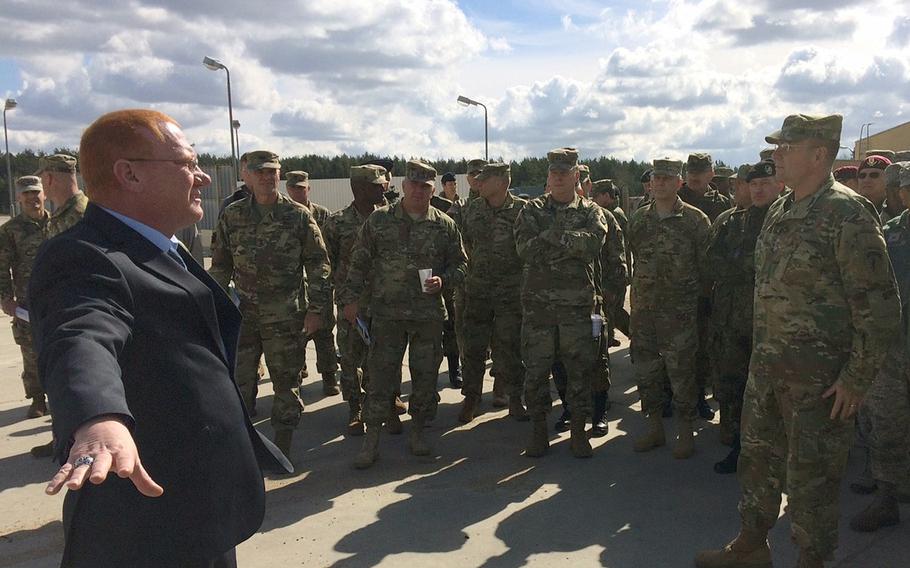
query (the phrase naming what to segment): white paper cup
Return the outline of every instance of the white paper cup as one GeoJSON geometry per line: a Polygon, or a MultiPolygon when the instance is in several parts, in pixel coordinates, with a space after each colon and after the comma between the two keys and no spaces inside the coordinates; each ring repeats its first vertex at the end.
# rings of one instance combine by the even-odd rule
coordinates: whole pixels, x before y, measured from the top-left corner
{"type": "Polygon", "coordinates": [[[424,293],[428,293],[428,289],[426,287],[426,280],[432,277],[433,273],[432,269],[419,269],[418,271],[421,288],[424,293]]]}
{"type": "Polygon", "coordinates": [[[592,333],[594,338],[599,338],[602,333],[603,321],[603,317],[598,314],[591,314],[592,329],[592,333]]]}

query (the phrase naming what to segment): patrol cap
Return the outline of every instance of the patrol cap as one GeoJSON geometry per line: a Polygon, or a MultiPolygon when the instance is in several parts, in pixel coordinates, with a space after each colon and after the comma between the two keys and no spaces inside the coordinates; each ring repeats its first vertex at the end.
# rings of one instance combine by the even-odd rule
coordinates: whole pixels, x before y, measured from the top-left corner
{"type": "Polygon", "coordinates": [[[751,167],[749,173],[747,174],[746,181],[751,181],[757,179],[774,177],[776,173],[776,168],[774,162],[770,160],[764,160],[751,167]]]}
{"type": "Polygon", "coordinates": [[[640,178],[640,183],[646,183],[650,182],[652,173],[652,171],[653,170],[649,169],[642,173],[642,174],[640,178]]]}
{"type": "Polygon", "coordinates": [[[279,157],[276,153],[266,150],[258,150],[245,153],[241,156],[241,161],[246,161],[246,169],[250,171],[256,171],[268,168],[280,169],[279,157]]]}
{"type": "Polygon", "coordinates": [[[588,165],[583,164],[579,164],[578,169],[580,173],[580,181],[584,181],[590,178],[590,169],[588,165]]]}
{"type": "Polygon", "coordinates": [[[693,153],[688,156],[686,165],[687,167],[687,172],[696,173],[707,171],[712,169],[713,165],[712,157],[706,153],[693,153]]]}
{"type": "Polygon", "coordinates": [[[889,158],[879,155],[869,155],[858,165],[858,171],[861,171],[865,169],[875,169],[884,170],[893,163],[889,158]]]}
{"type": "Polygon", "coordinates": [[[290,171],[286,175],[286,187],[307,187],[309,175],[307,171],[290,171]]]}
{"type": "Polygon", "coordinates": [[[901,189],[906,188],[910,188],[910,163],[902,162],[908,165],[901,168],[899,178],[899,185],[901,189]]]}
{"type": "Polygon", "coordinates": [[[652,166],[651,175],[674,176],[680,176],[682,169],[682,161],[678,160],[673,160],[669,158],[665,158],[661,159],[657,159],[653,161],[652,166]]]}
{"type": "Polygon", "coordinates": [[[54,155],[43,156],[38,159],[38,168],[32,175],[37,176],[46,171],[53,172],[75,173],[77,161],[75,157],[64,154],[52,154],[54,155]]]}
{"type": "Polygon", "coordinates": [[[780,129],[765,137],[765,141],[771,144],[778,144],[784,142],[792,142],[810,138],[839,142],[840,140],[843,116],[836,114],[825,116],[818,116],[799,114],[786,116],[780,129]]]}
{"type": "Polygon", "coordinates": [[[858,171],[858,166],[843,166],[834,170],[833,175],[836,181],[841,182],[853,179],[857,179],[858,171]]]}
{"type": "Polygon", "coordinates": [[[350,169],[350,178],[352,182],[357,181],[374,184],[383,184],[387,182],[387,171],[383,166],[372,164],[365,164],[367,165],[353,166],[350,169]]]}
{"type": "Polygon", "coordinates": [[[574,148],[564,147],[553,149],[547,153],[547,158],[549,165],[549,170],[568,171],[578,167],[578,151],[574,148]]]}
{"type": "Polygon", "coordinates": [[[601,179],[593,182],[592,189],[592,195],[595,195],[607,193],[614,196],[618,193],[618,188],[612,179],[601,179]]]}
{"type": "Polygon", "coordinates": [[[725,166],[718,166],[715,170],[714,178],[730,178],[735,177],[735,173],[733,169],[725,166]]]}
{"type": "Polygon", "coordinates": [[[748,176],[754,167],[750,164],[745,164],[738,167],[736,172],[731,178],[744,181],[748,181],[748,176]]]}
{"type": "Polygon", "coordinates": [[[456,177],[454,173],[452,172],[446,172],[441,176],[440,181],[441,183],[452,182],[456,181],[456,177]]]}
{"type": "Polygon", "coordinates": [[[481,171],[484,166],[488,164],[488,161],[484,159],[472,159],[467,162],[467,169],[466,173],[470,175],[476,174],[481,171]]]}
{"type": "Polygon", "coordinates": [[[774,149],[768,148],[761,150],[759,154],[761,160],[768,160],[772,159],[772,156],[774,149]]]}
{"type": "Polygon", "coordinates": [[[481,171],[476,176],[476,180],[484,180],[493,177],[507,177],[511,175],[510,164],[506,163],[489,163],[483,167],[481,171]]]}
{"type": "Polygon", "coordinates": [[[409,160],[406,165],[405,177],[407,180],[434,185],[437,171],[432,166],[420,160],[409,160]]]}
{"type": "Polygon", "coordinates": [[[895,162],[885,168],[884,175],[886,183],[886,187],[900,187],[900,174],[901,170],[907,167],[910,167],[910,162],[906,161],[902,161],[900,162],[895,162]]]}
{"type": "Polygon", "coordinates": [[[891,163],[897,161],[896,156],[896,152],[891,150],[879,149],[873,150],[867,150],[865,153],[865,157],[876,156],[881,156],[887,158],[891,163]]]}
{"type": "Polygon", "coordinates": [[[43,186],[40,178],[31,174],[30,176],[24,176],[17,178],[15,183],[16,193],[18,195],[25,192],[32,191],[43,191],[43,186]]]}

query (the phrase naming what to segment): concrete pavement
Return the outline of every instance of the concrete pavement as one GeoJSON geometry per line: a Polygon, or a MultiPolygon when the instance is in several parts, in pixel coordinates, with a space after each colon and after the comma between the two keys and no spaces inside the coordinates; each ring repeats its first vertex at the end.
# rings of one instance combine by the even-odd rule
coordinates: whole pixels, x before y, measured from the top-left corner
{"type": "MultiPolygon", "coordinates": [[[[307,407],[292,450],[298,474],[267,480],[267,514],[260,532],[237,548],[240,565],[246,568],[286,566],[445,566],[503,568],[526,566],[607,566],[613,568],[688,568],[697,549],[722,545],[735,535],[738,527],[737,500],[740,493],[735,477],[713,474],[712,465],[728,451],[717,442],[717,424],[699,422],[695,457],[685,461],[673,460],[670,446],[645,454],[632,453],[632,438],[643,429],[625,343],[613,351],[614,379],[609,437],[594,441],[595,457],[585,461],[571,457],[567,433],[551,436],[551,454],[539,460],[519,455],[531,429],[528,423],[518,423],[490,407],[492,379],[485,380],[484,414],[467,426],[456,421],[462,395],[449,387],[444,371],[439,380],[441,400],[438,416],[429,429],[436,451],[432,457],[418,458],[408,455],[405,436],[382,435],[379,462],[369,470],[357,471],[350,465],[362,439],[343,436],[348,406],[338,397],[322,398],[320,379],[308,378],[302,392],[307,407]]],[[[24,420],[27,405],[19,377],[21,361],[5,317],[0,334],[0,567],[45,568],[59,565],[62,543],[61,496],[47,497],[41,491],[56,467],[48,460],[33,460],[27,450],[50,439],[50,419],[24,420]]],[[[851,494],[843,484],[841,541],[835,566],[843,568],[890,568],[910,565],[910,522],[870,535],[853,534],[846,525],[847,518],[869,500],[851,494]]],[[[796,564],[786,514],[771,533],[776,567],[796,564]]],[[[259,417],[269,416],[272,389],[267,381],[260,390],[259,417]]],[[[309,369],[315,371],[315,350],[307,353],[309,369]]],[[[271,436],[267,420],[258,419],[258,427],[271,436]]],[[[859,462],[851,457],[850,476],[857,474],[859,462]]],[[[903,506],[904,518],[910,518],[910,506],[903,506]]]]}

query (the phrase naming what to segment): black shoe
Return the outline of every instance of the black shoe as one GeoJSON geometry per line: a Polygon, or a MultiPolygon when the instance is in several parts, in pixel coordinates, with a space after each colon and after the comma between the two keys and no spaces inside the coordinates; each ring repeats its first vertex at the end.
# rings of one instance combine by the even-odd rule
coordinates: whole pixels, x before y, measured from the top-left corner
{"type": "Polygon", "coordinates": [[[608,394],[605,392],[595,392],[593,396],[593,404],[592,427],[589,436],[595,438],[606,436],[608,428],[606,415],[606,411],[608,407],[608,394]]]}
{"type": "Polygon", "coordinates": [[[449,371],[448,371],[451,388],[462,388],[463,382],[459,359],[457,355],[448,357],[449,371]]]}
{"type": "Polygon", "coordinates": [[[696,405],[697,414],[703,419],[707,421],[713,420],[715,413],[714,411],[706,400],[704,393],[700,393],[699,398],[696,405]]]}
{"type": "Polygon", "coordinates": [[[30,453],[35,458],[45,458],[52,457],[54,453],[54,441],[53,438],[50,442],[31,448],[30,453]]]}
{"type": "Polygon", "coordinates": [[[569,431],[571,427],[570,423],[571,417],[569,410],[566,408],[564,408],[562,414],[556,422],[554,426],[554,430],[559,433],[569,431]]]}
{"type": "Polygon", "coordinates": [[[621,345],[620,341],[614,338],[610,338],[608,343],[608,347],[617,347],[621,345]]]}

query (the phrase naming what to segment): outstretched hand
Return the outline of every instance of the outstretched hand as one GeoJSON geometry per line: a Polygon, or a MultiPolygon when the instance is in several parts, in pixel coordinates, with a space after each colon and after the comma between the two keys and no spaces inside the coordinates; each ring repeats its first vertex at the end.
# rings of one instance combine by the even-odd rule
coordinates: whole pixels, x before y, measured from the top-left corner
{"type": "Polygon", "coordinates": [[[154,481],[142,466],[135,443],[127,427],[119,420],[110,416],[103,416],[84,423],[76,432],[66,465],[62,466],[48,484],[45,491],[48,495],[57,494],[64,486],[70,490],[79,490],[87,480],[96,485],[105,481],[110,471],[114,471],[120,478],[129,478],[141,494],[150,497],[157,497],[163,494],[164,489],[154,481]],[[89,456],[93,461],[89,464],[76,465],[77,460],[84,463],[89,456]]]}

